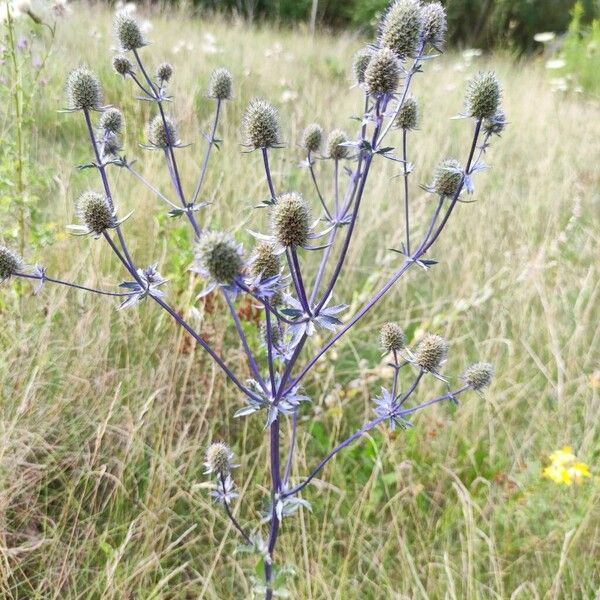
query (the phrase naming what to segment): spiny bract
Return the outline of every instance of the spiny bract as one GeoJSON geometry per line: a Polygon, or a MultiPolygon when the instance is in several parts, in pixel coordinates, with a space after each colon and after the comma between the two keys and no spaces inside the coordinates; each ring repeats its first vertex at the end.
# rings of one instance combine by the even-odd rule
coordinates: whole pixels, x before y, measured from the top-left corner
{"type": "Polygon", "coordinates": [[[414,361],[419,367],[425,371],[436,371],[446,359],[448,348],[447,342],[440,336],[431,334],[427,334],[420,342],[415,352],[414,361]]]}
{"type": "Polygon", "coordinates": [[[102,100],[102,91],[100,83],[98,79],[94,73],[86,67],[79,67],[70,72],[68,77],[66,87],[66,93],[69,110],[96,110],[100,107],[102,100]]]}
{"type": "Polygon", "coordinates": [[[273,206],[271,214],[271,219],[273,234],[279,243],[285,247],[294,246],[303,246],[307,243],[310,230],[310,211],[308,205],[300,193],[292,192],[282,195],[277,199],[277,203],[273,206]]]}
{"type": "Polygon", "coordinates": [[[244,144],[254,149],[267,148],[276,146],[280,144],[279,121],[279,117],[277,109],[269,103],[261,99],[252,99],[249,103],[244,113],[242,120],[242,127],[244,140],[244,144]]]}
{"type": "Polygon", "coordinates": [[[227,68],[217,68],[212,73],[210,77],[208,89],[208,96],[221,101],[232,99],[232,74],[227,68]]]}
{"type": "Polygon", "coordinates": [[[400,78],[400,64],[394,52],[388,48],[380,48],[372,57],[365,71],[365,81],[366,90],[371,94],[391,94],[396,91],[400,78]]]}
{"type": "Polygon", "coordinates": [[[243,260],[240,247],[230,234],[222,232],[206,232],[201,238],[197,246],[197,257],[201,265],[208,273],[212,279],[218,283],[228,285],[232,284],[235,278],[241,273],[243,266],[243,260]]]}

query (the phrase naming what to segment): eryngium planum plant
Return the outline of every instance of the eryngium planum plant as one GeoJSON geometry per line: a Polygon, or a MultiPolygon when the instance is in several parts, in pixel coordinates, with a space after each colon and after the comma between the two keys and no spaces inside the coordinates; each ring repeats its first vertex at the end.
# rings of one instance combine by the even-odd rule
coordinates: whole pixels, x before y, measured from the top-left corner
{"type": "Polygon", "coordinates": [[[460,117],[472,122],[472,139],[463,161],[443,156],[433,174],[422,174],[423,187],[436,198],[426,223],[413,223],[408,142],[417,126],[418,100],[409,94],[414,76],[440,52],[446,27],[444,8],[438,3],[422,5],[416,0],[394,0],[382,19],[377,41],[356,53],[353,81],[364,108],[357,133],[352,137],[339,128],[327,133],[316,123],[308,124],[300,142],[306,170],[315,190],[309,198],[289,189],[276,189],[270,170],[270,154],[283,148],[280,117],[276,107],[262,99],[252,99],[242,117],[241,145],[245,152],[259,155],[268,195],[261,208],[269,211],[269,232],[250,232],[257,242],[248,254],[230,233],[213,229],[200,218],[206,204],[200,201],[213,148],[221,142],[216,136],[224,102],[231,100],[234,90],[231,72],[222,67],[211,74],[206,97],[216,108],[197,182],[192,190],[184,190],[177,160],[181,148],[176,119],[165,108],[172,105],[168,85],[174,76],[171,64],[161,63],[150,75],[141,56],[147,43],[134,17],[118,13],[114,28],[121,53],[113,58],[114,71],[128,81],[155,110],[145,128],[146,150],[162,153],[173,187],[172,198],[161,192],[135,169],[121,152],[122,112],[104,105],[101,84],[90,68],[78,66],[67,76],[65,112],[81,118],[94,157],[89,165],[99,175],[99,186],[82,192],[76,202],[80,224],[70,226],[74,233],[93,236],[109,245],[128,278],[114,291],[101,290],[51,277],[42,265],[28,267],[14,251],[0,245],[0,282],[14,277],[36,280],[39,289],[46,283],[63,285],[118,299],[120,311],[147,299],[169,314],[208,353],[242,394],[242,405],[233,418],[262,418],[269,440],[271,489],[266,517],[255,524],[241,525],[231,505],[238,496],[233,476],[234,456],[227,443],[207,440],[205,465],[213,481],[212,498],[221,505],[247,548],[261,555],[265,574],[255,589],[268,600],[276,593],[274,573],[275,550],[282,520],[309,503],[300,494],[336,454],[377,426],[410,427],[410,416],[433,404],[456,400],[467,390],[482,392],[491,382],[493,367],[484,361],[466,367],[459,387],[452,388],[442,372],[448,351],[447,341],[432,332],[410,343],[400,323],[387,322],[378,338],[391,370],[391,381],[373,401],[375,417],[320,459],[304,477],[292,477],[300,410],[309,399],[301,390],[302,381],[324,354],[366,316],[403,275],[416,266],[427,271],[437,262],[428,256],[465,193],[474,193],[473,175],[484,168],[481,158],[493,135],[499,135],[506,124],[500,105],[501,90],[494,73],[480,73],[467,85],[464,112],[460,117]],[[168,300],[158,264],[140,267],[126,244],[124,220],[112,193],[110,169],[124,169],[168,206],[170,216],[188,220],[195,240],[195,260],[190,270],[206,279],[204,293],[222,294],[253,378],[244,382],[237,366],[230,365],[168,300]],[[385,160],[397,164],[402,183],[390,182],[390,192],[400,196],[403,238],[395,273],[353,316],[345,316],[347,305],[332,302],[356,231],[361,224],[360,211],[370,175],[385,160]],[[261,321],[257,334],[261,347],[246,337],[234,305],[244,296],[260,307],[261,321]],[[444,382],[447,392],[418,404],[412,400],[418,388],[432,377],[444,382]],[[299,258],[303,252],[318,252],[320,259],[317,272],[309,274],[299,258]],[[320,170],[332,170],[334,185],[330,196],[319,183],[320,170]],[[328,341],[317,349],[309,341],[315,332],[332,334],[328,341]],[[389,144],[391,135],[399,136],[398,150],[389,144]],[[290,427],[290,436],[282,436],[283,427],[290,427]]]}

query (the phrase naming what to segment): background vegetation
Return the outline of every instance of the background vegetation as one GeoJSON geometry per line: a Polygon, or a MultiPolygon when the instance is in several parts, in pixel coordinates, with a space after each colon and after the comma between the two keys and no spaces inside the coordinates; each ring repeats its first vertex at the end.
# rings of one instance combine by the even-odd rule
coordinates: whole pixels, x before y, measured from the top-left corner
{"type": "MultiPolygon", "coordinates": [[[[314,403],[304,409],[295,474],[299,475],[372,414],[371,398],[388,374],[378,352],[375,330],[389,318],[404,323],[412,340],[419,330],[434,331],[452,340],[447,373],[456,373],[478,357],[496,364],[497,380],[485,398],[471,396],[457,409],[441,406],[420,416],[411,431],[379,431],[337,458],[305,495],[315,509],[285,523],[278,556],[298,572],[287,582],[292,598],[343,600],[357,598],[578,599],[596,597],[600,588],[600,496],[599,251],[600,109],[594,97],[553,93],[541,63],[449,53],[434,67],[436,74],[414,81],[423,109],[421,131],[413,136],[414,186],[428,180],[432,166],[450,154],[463,156],[469,135],[463,123],[448,120],[460,110],[465,81],[479,69],[495,68],[504,84],[509,129],[490,151],[493,169],[477,179],[477,203],[462,205],[433,254],[441,262],[429,274],[413,271],[360,329],[347,338],[305,383],[314,403]],[[581,486],[561,487],[540,477],[550,452],[569,443],[594,475],[581,486]]],[[[242,459],[237,479],[246,493],[238,509],[241,522],[258,518],[267,487],[267,449],[260,420],[231,420],[241,400],[203,353],[150,304],[119,314],[112,303],[49,286],[36,298],[28,286],[2,285],[0,299],[0,597],[13,599],[80,598],[249,598],[254,558],[231,554],[239,542],[222,513],[206,496],[203,451],[210,440],[225,439],[242,459]]],[[[320,35],[310,45],[302,32],[244,25],[241,21],[195,20],[172,9],[167,15],[152,14],[152,63],[169,60],[175,65],[173,113],[190,148],[180,151],[185,181],[192,185],[212,107],[204,96],[210,69],[224,64],[234,71],[237,98],[226,109],[220,136],[225,141],[209,173],[210,207],[202,216],[245,239],[250,209],[266,196],[257,156],[240,154],[239,117],[250,96],[261,95],[280,105],[287,147],[272,158],[278,188],[312,189],[295,147],[301,129],[311,121],[352,130],[360,99],[348,76],[351,55],[364,41],[354,34],[320,35]]],[[[138,148],[151,107],[134,99],[135,90],[111,72],[111,13],[103,6],[78,5],[59,25],[55,51],[36,89],[26,130],[28,183],[35,188],[35,217],[45,235],[31,234],[26,260],[83,283],[109,286],[123,279],[106,247],[95,240],[67,237],[63,227],[74,221],[74,200],[80,191],[96,184],[95,174],[74,168],[90,160],[81,119],[56,113],[63,105],[63,83],[70,68],[84,61],[95,67],[104,83],[107,102],[123,107],[127,120],[127,156],[143,157],[138,166],[166,190],[168,177],[158,156],[138,148]]],[[[203,332],[233,362],[245,367],[218,303],[198,304],[193,300],[202,283],[185,273],[191,258],[190,235],[183,222],[168,219],[155,199],[123,172],[113,172],[121,212],[136,211],[125,227],[139,263],[159,262],[169,283],[169,298],[185,313],[193,304],[203,332]]],[[[356,306],[393,270],[397,257],[386,249],[399,245],[400,188],[392,163],[387,163],[365,200],[361,238],[353,245],[341,295],[356,306]]],[[[10,87],[0,87],[2,199],[10,193],[14,172],[6,142],[15,139],[10,87]]],[[[17,24],[36,56],[49,43],[47,35],[23,20],[17,24]]],[[[8,242],[19,238],[13,212],[2,212],[2,232],[8,242]]],[[[248,331],[257,343],[251,307],[240,307],[248,331]]],[[[426,193],[416,194],[417,214],[431,209],[426,193]]]]}

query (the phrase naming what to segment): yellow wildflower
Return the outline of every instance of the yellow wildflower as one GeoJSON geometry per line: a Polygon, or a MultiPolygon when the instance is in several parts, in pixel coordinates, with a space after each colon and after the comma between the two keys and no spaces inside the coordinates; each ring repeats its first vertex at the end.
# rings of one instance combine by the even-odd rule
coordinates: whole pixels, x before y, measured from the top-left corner
{"type": "Polygon", "coordinates": [[[592,477],[587,464],[578,461],[571,447],[567,446],[550,454],[550,458],[551,464],[543,470],[543,477],[551,480],[558,484],[570,486],[574,482],[580,484],[584,478],[592,477]]]}

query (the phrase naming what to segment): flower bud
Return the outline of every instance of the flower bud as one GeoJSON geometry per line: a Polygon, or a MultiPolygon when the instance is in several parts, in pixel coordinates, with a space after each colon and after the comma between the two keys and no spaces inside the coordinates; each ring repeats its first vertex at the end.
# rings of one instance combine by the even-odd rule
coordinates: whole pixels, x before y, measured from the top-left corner
{"type": "MultiPolygon", "coordinates": [[[[278,346],[282,340],[282,333],[280,327],[276,323],[272,323],[271,330],[271,341],[273,346],[278,346]]],[[[260,328],[261,336],[266,346],[268,343],[268,336],[267,327],[265,322],[262,322],[260,328]]]]}
{"type": "Polygon", "coordinates": [[[173,72],[173,68],[171,64],[167,63],[162,63],[157,69],[156,78],[162,83],[166,83],[170,81],[173,72]]]}
{"type": "Polygon", "coordinates": [[[466,114],[471,117],[478,119],[492,118],[498,109],[501,97],[501,90],[499,82],[494,72],[478,73],[468,84],[465,99],[466,114]]]}
{"type": "Polygon", "coordinates": [[[365,84],[367,91],[371,94],[391,94],[396,91],[400,78],[400,64],[394,52],[387,48],[381,48],[372,57],[365,71],[365,84]]]}
{"type": "Polygon", "coordinates": [[[439,49],[443,45],[447,29],[447,21],[445,9],[440,2],[432,2],[422,7],[423,33],[423,37],[424,41],[439,49]]]}
{"type": "Polygon", "coordinates": [[[126,11],[122,11],[116,14],[114,24],[116,35],[122,49],[126,51],[137,49],[147,45],[139,25],[134,17],[126,11]]]}
{"type": "Polygon", "coordinates": [[[347,146],[341,145],[347,143],[349,139],[345,131],[336,128],[335,130],[331,131],[327,140],[327,150],[326,154],[330,158],[338,160],[344,159],[348,157],[351,149],[347,146]]]}
{"type": "Polygon", "coordinates": [[[121,148],[118,137],[115,133],[108,132],[104,140],[103,147],[103,156],[113,156],[117,155],[121,148]]]}
{"type": "Polygon", "coordinates": [[[389,7],[381,22],[379,36],[379,45],[393,51],[400,60],[414,55],[423,23],[422,19],[420,2],[416,0],[395,0],[389,7]]]}
{"type": "Polygon", "coordinates": [[[89,232],[99,235],[116,225],[114,211],[111,207],[108,200],[105,196],[92,191],[87,191],[82,194],[77,201],[77,213],[81,221],[87,228],[89,232]]]}
{"type": "Polygon", "coordinates": [[[418,124],[418,105],[414,97],[410,96],[405,99],[400,108],[396,117],[395,123],[396,127],[406,130],[412,130],[416,128],[418,124]]]}
{"type": "Polygon", "coordinates": [[[151,145],[160,148],[167,148],[170,146],[174,146],[177,142],[177,131],[174,121],[168,117],[165,117],[164,123],[161,115],[159,114],[154,117],[148,126],[148,139],[151,145]]]}
{"type": "Polygon", "coordinates": [[[9,278],[13,275],[19,272],[22,267],[22,259],[14,252],[5,246],[0,244],[0,282],[1,282],[9,278]]]}
{"type": "Polygon", "coordinates": [[[395,351],[400,351],[406,346],[406,337],[404,332],[398,324],[392,322],[388,322],[380,329],[380,342],[382,348],[386,354],[395,351]]]}
{"type": "Polygon", "coordinates": [[[280,244],[287,247],[292,246],[303,246],[307,244],[309,238],[310,226],[310,211],[308,205],[302,196],[303,195],[293,192],[282,195],[278,198],[276,203],[272,208],[271,219],[271,223],[274,236],[280,244]]]}
{"type": "Polygon", "coordinates": [[[122,55],[117,55],[113,57],[113,63],[112,61],[113,68],[117,74],[124,76],[128,74],[133,70],[133,66],[130,60],[126,57],[122,55]]]}
{"type": "Polygon", "coordinates": [[[209,81],[208,92],[208,96],[220,101],[229,100],[232,98],[232,75],[230,71],[225,68],[217,68],[212,73],[209,81]]]}
{"type": "Polygon", "coordinates": [[[353,75],[355,83],[360,84],[364,83],[365,77],[365,72],[374,52],[373,48],[369,47],[365,47],[360,49],[355,53],[353,61],[353,75]]]}
{"type": "Polygon", "coordinates": [[[243,266],[243,261],[240,248],[233,238],[229,234],[222,232],[207,232],[201,238],[197,246],[197,257],[201,265],[217,283],[229,285],[233,283],[235,278],[241,273],[243,266]]]}
{"type": "Polygon", "coordinates": [[[434,179],[431,188],[437,194],[442,197],[451,197],[455,195],[459,187],[463,177],[463,166],[457,159],[447,159],[437,166],[434,173],[434,179]]]}
{"type": "Polygon", "coordinates": [[[465,371],[462,377],[466,384],[473,388],[474,390],[479,391],[489,386],[492,380],[494,373],[494,369],[491,364],[484,362],[479,362],[468,367],[465,371]]]}
{"type": "Polygon", "coordinates": [[[111,133],[118,134],[122,131],[123,125],[123,114],[119,109],[113,108],[109,108],[102,113],[99,122],[99,127],[111,133]]]}
{"type": "Polygon", "coordinates": [[[100,83],[95,74],[86,67],[80,67],[71,71],[68,77],[66,87],[66,94],[69,109],[76,110],[95,110],[100,107],[102,99],[102,92],[100,83]]]}
{"type": "Polygon", "coordinates": [[[427,334],[421,341],[418,346],[414,357],[415,363],[425,371],[437,371],[446,358],[448,350],[447,342],[438,335],[427,334]]]}
{"type": "Polygon", "coordinates": [[[210,445],[207,451],[205,459],[206,473],[214,473],[220,476],[226,477],[229,474],[232,467],[233,453],[227,445],[221,442],[217,442],[210,445]]]}
{"type": "Polygon", "coordinates": [[[307,152],[312,153],[318,152],[321,148],[323,136],[323,130],[318,124],[314,123],[307,126],[304,130],[302,137],[302,146],[307,152]]]}
{"type": "Polygon", "coordinates": [[[281,270],[281,263],[279,255],[275,253],[273,245],[267,242],[260,242],[255,246],[250,263],[250,272],[253,277],[259,277],[262,279],[267,279],[275,276],[279,274],[281,270]]]}
{"type": "Polygon", "coordinates": [[[280,141],[279,124],[279,117],[277,109],[267,102],[260,99],[253,99],[249,102],[242,119],[242,126],[244,137],[244,143],[254,149],[267,148],[279,145],[280,141]]]}
{"type": "Polygon", "coordinates": [[[493,117],[485,119],[483,123],[483,127],[484,131],[487,135],[500,135],[503,131],[506,125],[506,119],[505,115],[503,111],[499,109],[493,117]]]}

